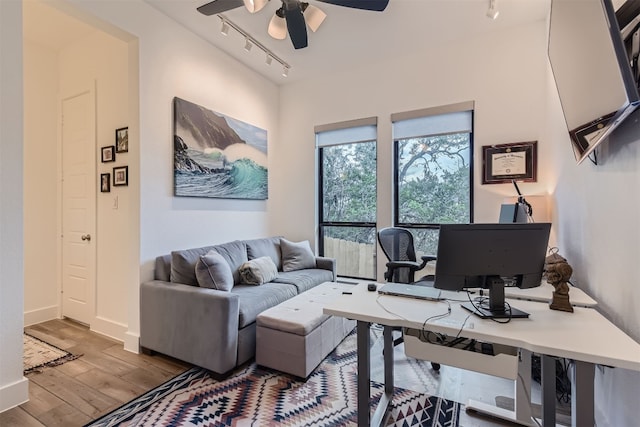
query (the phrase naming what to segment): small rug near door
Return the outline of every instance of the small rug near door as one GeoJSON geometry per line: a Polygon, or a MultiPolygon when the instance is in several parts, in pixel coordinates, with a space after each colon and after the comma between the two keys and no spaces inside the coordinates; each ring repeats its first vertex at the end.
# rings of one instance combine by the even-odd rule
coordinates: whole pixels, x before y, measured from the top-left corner
{"type": "Polygon", "coordinates": [[[71,360],[77,359],[81,355],[74,355],[51,344],[45,342],[24,332],[23,336],[24,346],[23,355],[24,375],[30,373],[39,371],[45,367],[57,366],[71,360]]]}
{"type": "MultiPolygon", "coordinates": [[[[92,427],[121,426],[289,426],[355,426],[357,422],[356,336],[353,332],[321,364],[305,382],[273,370],[259,367],[253,363],[239,370],[224,381],[215,381],[205,369],[193,368],[88,425],[92,427]]],[[[396,387],[388,425],[434,427],[458,425],[460,407],[458,403],[396,387]]],[[[374,402],[378,401],[383,391],[383,385],[372,381],[371,392],[374,402]]]]}

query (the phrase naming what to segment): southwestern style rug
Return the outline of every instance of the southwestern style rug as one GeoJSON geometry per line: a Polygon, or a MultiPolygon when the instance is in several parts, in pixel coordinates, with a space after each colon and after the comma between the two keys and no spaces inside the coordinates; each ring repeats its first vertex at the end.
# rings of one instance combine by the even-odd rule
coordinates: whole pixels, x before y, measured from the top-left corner
{"type": "MultiPolygon", "coordinates": [[[[92,427],[123,426],[260,426],[357,426],[356,335],[352,332],[320,365],[305,382],[288,375],[269,369],[258,367],[253,363],[239,370],[225,381],[215,381],[205,369],[193,368],[88,425],[92,427]]],[[[388,425],[395,426],[422,426],[426,427],[457,426],[460,410],[459,403],[396,387],[388,425]]],[[[372,381],[371,392],[374,403],[378,401],[383,392],[383,385],[372,381]]]]}
{"type": "Polygon", "coordinates": [[[23,352],[23,371],[24,375],[34,372],[37,372],[46,367],[57,366],[71,360],[77,359],[81,355],[74,355],[68,352],[28,334],[24,333],[23,338],[24,347],[23,352]]]}

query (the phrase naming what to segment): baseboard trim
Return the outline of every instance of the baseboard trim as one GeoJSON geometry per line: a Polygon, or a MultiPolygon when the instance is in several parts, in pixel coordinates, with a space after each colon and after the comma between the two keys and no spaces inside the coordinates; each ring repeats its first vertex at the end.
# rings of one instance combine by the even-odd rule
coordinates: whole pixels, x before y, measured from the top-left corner
{"type": "Polygon", "coordinates": [[[127,326],[123,324],[107,319],[100,317],[95,317],[91,323],[90,328],[91,331],[101,334],[119,341],[124,343],[127,330],[127,326]]]}
{"type": "Polygon", "coordinates": [[[24,326],[30,326],[39,323],[45,322],[50,320],[59,318],[58,306],[51,306],[25,312],[24,313],[24,326]]]}
{"type": "Polygon", "coordinates": [[[128,330],[125,335],[124,345],[124,349],[134,353],[139,354],[140,348],[139,342],[140,338],[139,334],[134,333],[128,330]]]}
{"type": "Polygon", "coordinates": [[[18,406],[29,401],[29,396],[28,388],[29,382],[27,378],[23,376],[19,381],[6,385],[0,386],[0,413],[2,412],[18,406]]]}

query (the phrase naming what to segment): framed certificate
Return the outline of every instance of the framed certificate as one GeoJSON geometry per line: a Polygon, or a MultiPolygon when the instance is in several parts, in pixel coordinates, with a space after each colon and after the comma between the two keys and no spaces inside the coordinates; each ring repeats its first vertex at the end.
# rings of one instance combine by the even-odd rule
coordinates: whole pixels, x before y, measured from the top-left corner
{"type": "Polygon", "coordinates": [[[508,183],[514,180],[529,182],[535,182],[537,179],[537,141],[525,142],[485,146],[482,147],[483,157],[483,169],[482,184],[508,183]]]}

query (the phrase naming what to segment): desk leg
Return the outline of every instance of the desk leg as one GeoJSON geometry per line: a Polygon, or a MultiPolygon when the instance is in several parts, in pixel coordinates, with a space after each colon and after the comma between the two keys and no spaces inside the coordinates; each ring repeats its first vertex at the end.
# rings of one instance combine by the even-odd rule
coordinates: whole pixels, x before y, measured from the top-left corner
{"type": "Polygon", "coordinates": [[[575,361],[575,373],[571,388],[572,427],[595,426],[594,407],[594,387],[595,365],[591,363],[579,361],[575,361]]]}
{"type": "Polygon", "coordinates": [[[542,389],[541,393],[542,413],[542,426],[556,426],[556,359],[552,357],[544,355],[541,355],[541,381],[542,389]]]}
{"type": "Polygon", "coordinates": [[[393,381],[393,344],[392,327],[384,326],[383,334],[384,352],[384,368],[385,388],[384,393],[380,399],[374,414],[370,417],[370,369],[371,365],[370,360],[370,323],[361,321],[357,321],[357,360],[358,382],[358,393],[357,402],[358,414],[357,418],[359,427],[372,426],[383,426],[386,421],[387,412],[390,407],[394,390],[393,381]]]}

